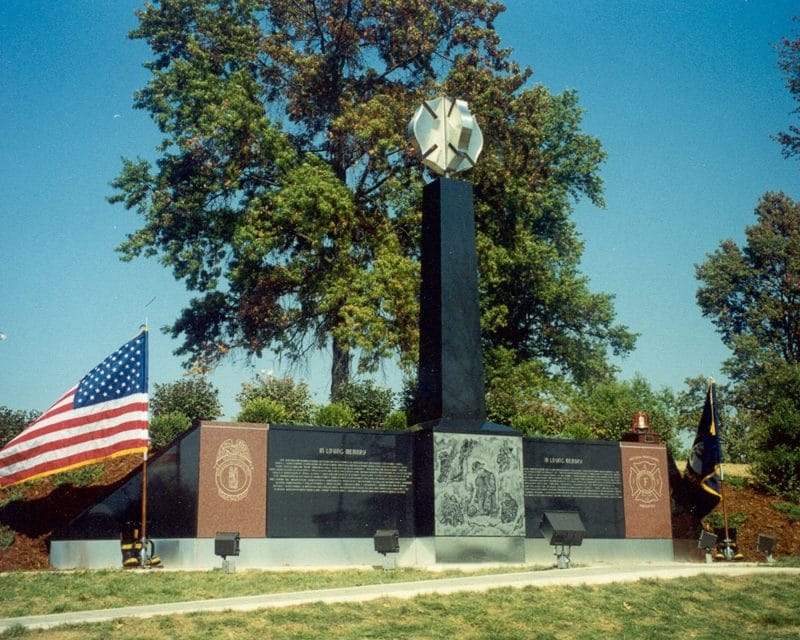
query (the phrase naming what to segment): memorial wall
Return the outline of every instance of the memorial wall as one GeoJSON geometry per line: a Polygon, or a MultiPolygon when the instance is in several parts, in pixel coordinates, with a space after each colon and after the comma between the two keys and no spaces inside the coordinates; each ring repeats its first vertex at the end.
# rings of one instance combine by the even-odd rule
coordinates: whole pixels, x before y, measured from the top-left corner
{"type": "MultiPolygon", "coordinates": [[[[147,530],[152,537],[165,538],[192,538],[197,536],[200,427],[185,432],[148,462],[148,487],[147,530]]],[[[53,540],[119,539],[120,534],[128,523],[140,523],[142,514],[142,484],[141,467],[126,477],[104,497],[81,513],[66,526],[54,533],[53,540]]]]}
{"type": "MultiPolygon", "coordinates": [[[[155,538],[211,538],[218,531],[239,531],[243,538],[371,538],[377,530],[396,529],[401,537],[478,538],[484,537],[541,538],[540,525],[544,511],[577,511],[586,530],[586,538],[668,539],[672,536],[665,446],[630,443],[528,439],[513,435],[460,434],[426,431],[406,432],[204,422],[152,458],[148,470],[148,532],[155,538]]],[[[117,538],[126,522],[139,520],[141,512],[141,473],[135,473],[53,538],[63,540],[117,538]]]]}

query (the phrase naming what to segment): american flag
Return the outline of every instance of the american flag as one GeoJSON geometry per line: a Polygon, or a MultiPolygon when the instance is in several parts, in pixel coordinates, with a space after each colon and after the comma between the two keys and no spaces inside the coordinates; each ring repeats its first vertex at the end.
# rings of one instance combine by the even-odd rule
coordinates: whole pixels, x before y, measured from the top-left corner
{"type": "Polygon", "coordinates": [[[7,444],[0,452],[0,488],[94,463],[105,458],[146,451],[148,446],[147,343],[147,329],[143,327],[139,334],[109,356],[93,369],[41,416],[7,444]]]}

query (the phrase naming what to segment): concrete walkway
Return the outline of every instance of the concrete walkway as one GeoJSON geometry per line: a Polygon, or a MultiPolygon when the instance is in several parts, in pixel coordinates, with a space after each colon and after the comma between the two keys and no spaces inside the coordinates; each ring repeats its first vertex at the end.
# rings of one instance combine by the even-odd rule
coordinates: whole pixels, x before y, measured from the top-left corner
{"type": "Polygon", "coordinates": [[[539,587],[632,582],[645,578],[666,580],[703,574],[717,574],[728,575],[791,573],[800,576],[800,568],[781,568],[752,564],[709,564],[670,563],[621,566],[609,565],[581,568],[542,570],[385,584],[285,593],[159,604],[0,619],[0,632],[18,624],[30,629],[47,629],[66,624],[102,622],[125,617],[144,618],[163,615],[178,615],[196,612],[242,611],[293,606],[320,602],[331,603],[362,602],[386,597],[395,598],[410,598],[420,595],[436,593],[441,594],[470,591],[482,591],[505,587],[539,587]]]}

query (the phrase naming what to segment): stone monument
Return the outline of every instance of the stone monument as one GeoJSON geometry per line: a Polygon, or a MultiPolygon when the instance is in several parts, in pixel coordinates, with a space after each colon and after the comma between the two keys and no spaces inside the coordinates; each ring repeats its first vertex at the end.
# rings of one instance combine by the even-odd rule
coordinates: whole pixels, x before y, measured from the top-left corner
{"type": "Polygon", "coordinates": [[[411,422],[441,431],[480,432],[486,420],[484,377],[480,340],[480,313],[478,297],[477,260],[471,183],[450,179],[450,174],[468,169],[475,165],[482,148],[483,140],[481,130],[464,101],[440,97],[420,105],[409,124],[409,135],[424,164],[440,176],[423,188],[420,309],[420,332],[417,407],[411,422]]]}
{"type": "MultiPolygon", "coordinates": [[[[630,435],[621,442],[524,439],[515,429],[487,421],[481,342],[475,226],[471,184],[451,177],[476,165],[483,143],[481,130],[464,101],[441,96],[420,105],[409,125],[409,134],[423,164],[438,175],[423,190],[418,398],[410,431],[356,430],[317,426],[201,422],[156,455],[148,465],[150,532],[167,567],[204,569],[217,564],[214,541],[227,532],[242,537],[237,563],[240,567],[375,565],[382,553],[397,553],[401,565],[422,566],[450,562],[527,562],[547,560],[553,540],[544,538],[543,517],[567,513],[585,535],[580,559],[624,557],[672,558],[666,450],[638,414],[630,435]]],[[[51,542],[51,564],[58,568],[100,568],[120,563],[120,525],[137,517],[142,496],[140,478],[135,474],[57,533],[51,542]]]]}
{"type": "Polygon", "coordinates": [[[476,165],[483,143],[481,129],[464,101],[440,96],[419,106],[409,125],[409,136],[422,162],[439,176],[423,188],[421,265],[420,332],[417,403],[411,422],[421,427],[416,448],[417,532],[435,536],[437,561],[520,561],[524,556],[525,519],[522,474],[522,439],[516,430],[486,421],[484,372],[482,358],[472,184],[449,177],[476,165]]]}

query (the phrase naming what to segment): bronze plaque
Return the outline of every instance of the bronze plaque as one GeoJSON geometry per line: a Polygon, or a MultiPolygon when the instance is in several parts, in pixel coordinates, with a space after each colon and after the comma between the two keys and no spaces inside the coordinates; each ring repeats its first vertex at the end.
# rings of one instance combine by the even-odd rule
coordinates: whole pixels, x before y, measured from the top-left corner
{"type": "Polygon", "coordinates": [[[670,498],[666,449],[664,445],[639,444],[624,442],[620,444],[622,469],[626,538],[651,539],[668,539],[672,538],[671,525],[670,498]]]}
{"type": "Polygon", "coordinates": [[[267,443],[268,425],[258,424],[213,422],[201,424],[199,465],[198,516],[197,537],[214,537],[217,531],[238,531],[241,537],[266,537],[267,465],[267,443]]]}

